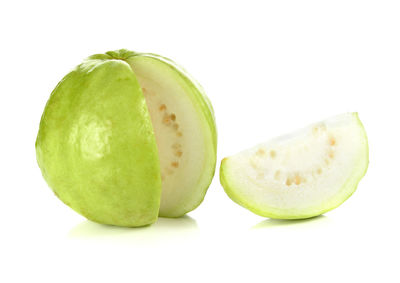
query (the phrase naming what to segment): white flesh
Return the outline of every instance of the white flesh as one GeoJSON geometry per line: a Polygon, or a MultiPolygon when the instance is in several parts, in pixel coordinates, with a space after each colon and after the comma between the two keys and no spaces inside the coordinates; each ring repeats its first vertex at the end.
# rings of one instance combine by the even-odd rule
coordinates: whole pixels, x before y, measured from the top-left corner
{"type": "Polygon", "coordinates": [[[162,182],[162,192],[159,215],[167,217],[177,217],[182,215],[198,206],[203,199],[214,171],[215,161],[215,153],[212,147],[212,135],[203,114],[189,93],[191,90],[182,78],[177,75],[176,71],[166,64],[150,57],[134,57],[131,66],[142,88],[151,117],[157,143],[159,156],[162,182]]]}
{"type": "Polygon", "coordinates": [[[365,131],[356,113],[348,113],[331,118],[291,134],[277,138],[228,158],[224,160],[221,170],[221,181],[227,193],[235,201],[258,214],[274,218],[286,218],[291,219],[312,217],[321,214],[338,206],[350,196],[355,190],[359,181],[365,173],[368,165],[368,146],[365,131]]]}

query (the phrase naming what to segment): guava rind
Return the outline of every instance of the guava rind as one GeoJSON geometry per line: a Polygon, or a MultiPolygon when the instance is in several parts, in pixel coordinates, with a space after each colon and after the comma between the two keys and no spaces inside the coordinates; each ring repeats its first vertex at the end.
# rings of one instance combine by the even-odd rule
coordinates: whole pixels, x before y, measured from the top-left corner
{"type": "Polygon", "coordinates": [[[352,176],[350,176],[339,191],[347,193],[339,199],[334,199],[320,207],[318,211],[304,211],[300,214],[292,214],[285,211],[280,211],[275,208],[269,207],[264,204],[261,206],[256,204],[249,198],[241,194],[235,182],[235,177],[229,173],[230,169],[229,158],[224,158],[221,163],[220,170],[220,182],[225,192],[234,202],[258,215],[274,219],[304,219],[314,217],[325,213],[338,207],[350,197],[356,190],[359,183],[366,173],[368,168],[369,160],[369,152],[368,141],[365,129],[359,118],[358,113],[351,113],[353,118],[357,122],[362,135],[359,145],[363,147],[363,155],[359,156],[358,168],[354,168],[352,176]]]}
{"type": "Polygon", "coordinates": [[[90,57],[63,78],[52,93],[43,113],[36,142],[37,161],[45,179],[56,195],[65,203],[82,215],[95,222],[130,227],[147,225],[157,221],[161,190],[160,170],[156,142],[148,110],[139,84],[130,66],[122,60],[114,60],[108,55],[90,57]]]}

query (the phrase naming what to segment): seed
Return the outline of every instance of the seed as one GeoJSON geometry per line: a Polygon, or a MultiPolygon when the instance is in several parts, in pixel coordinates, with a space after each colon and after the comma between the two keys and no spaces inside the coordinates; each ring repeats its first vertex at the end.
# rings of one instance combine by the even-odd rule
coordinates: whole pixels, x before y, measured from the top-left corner
{"type": "Polygon", "coordinates": [[[260,149],[257,150],[256,155],[262,156],[265,155],[265,151],[264,150],[260,148],[260,149]]]}
{"type": "Polygon", "coordinates": [[[301,177],[298,175],[296,175],[294,181],[295,184],[298,185],[301,183],[301,177]]]}
{"type": "Polygon", "coordinates": [[[177,143],[174,143],[172,146],[172,148],[177,149],[181,148],[181,144],[177,143]]]}
{"type": "Polygon", "coordinates": [[[278,180],[280,176],[280,171],[279,170],[275,172],[274,176],[275,180],[278,180]]]}
{"type": "Polygon", "coordinates": [[[182,151],[178,151],[176,153],[175,151],[175,155],[178,157],[181,157],[183,153],[182,151]]]}
{"type": "Polygon", "coordinates": [[[336,142],[335,138],[331,137],[329,141],[329,143],[332,147],[333,146],[337,143],[336,142]]]}
{"type": "Polygon", "coordinates": [[[287,178],[286,183],[287,186],[291,186],[292,184],[292,180],[289,178],[287,178]]]}
{"type": "Polygon", "coordinates": [[[170,117],[169,115],[164,115],[163,119],[163,123],[165,124],[169,124],[171,122],[170,117]]]}
{"type": "Polygon", "coordinates": [[[179,163],[177,162],[172,162],[171,165],[172,167],[177,168],[179,167],[179,163]]]}
{"type": "Polygon", "coordinates": [[[329,156],[332,160],[334,157],[334,152],[332,151],[329,152],[329,156]]]}
{"type": "Polygon", "coordinates": [[[270,153],[271,158],[275,158],[276,156],[276,151],[275,150],[271,150],[270,153]]]}
{"type": "Polygon", "coordinates": [[[179,126],[176,122],[175,124],[174,122],[173,127],[174,130],[178,130],[179,126]]]}
{"type": "Polygon", "coordinates": [[[166,110],[166,105],[164,104],[162,104],[159,108],[160,111],[162,111],[166,110]]]}
{"type": "Polygon", "coordinates": [[[322,173],[322,169],[320,168],[317,169],[317,174],[321,174],[322,173]]]}
{"type": "Polygon", "coordinates": [[[178,132],[177,135],[178,137],[182,137],[182,132],[178,132]]]}
{"type": "Polygon", "coordinates": [[[176,115],[175,114],[171,114],[170,117],[171,120],[174,121],[176,120],[176,115]]]}

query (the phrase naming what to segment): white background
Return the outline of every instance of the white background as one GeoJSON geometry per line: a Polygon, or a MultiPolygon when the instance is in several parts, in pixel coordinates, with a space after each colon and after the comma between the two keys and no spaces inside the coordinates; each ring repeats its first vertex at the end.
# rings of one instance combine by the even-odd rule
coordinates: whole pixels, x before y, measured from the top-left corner
{"type": "Polygon", "coordinates": [[[400,244],[399,103],[400,79],[400,1],[365,1],[204,1],[37,1],[5,1],[0,4],[1,55],[0,76],[0,111],[1,135],[0,144],[1,188],[0,282],[333,282],[399,282],[400,244]],[[59,201],[47,186],[36,163],[34,145],[41,114],[51,91],[65,74],[89,55],[119,48],[162,54],[181,64],[203,85],[215,108],[219,136],[217,172],[203,204],[187,217],[173,220],[161,219],[151,227],[132,229],[103,226],[89,222],[59,201]],[[264,219],[235,204],[225,195],[218,178],[219,163],[222,158],[268,139],[333,115],[357,110],[367,131],[370,145],[370,168],[355,194],[339,208],[315,219],[289,222],[264,219]]]}

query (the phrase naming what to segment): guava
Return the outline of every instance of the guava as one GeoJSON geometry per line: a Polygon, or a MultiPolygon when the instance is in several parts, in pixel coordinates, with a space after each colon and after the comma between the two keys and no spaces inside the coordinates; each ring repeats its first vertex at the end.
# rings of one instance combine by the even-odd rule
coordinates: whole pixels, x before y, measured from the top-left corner
{"type": "Polygon", "coordinates": [[[130,227],[147,225],[156,221],[157,217],[179,217],[196,208],[203,200],[215,172],[217,137],[213,110],[210,102],[199,85],[185,71],[170,60],[154,54],[146,54],[123,50],[119,50],[91,56],[65,76],[52,92],[42,116],[36,143],[37,162],[47,183],[62,201],[76,211],[91,220],[99,223],[130,227]]]}
{"type": "Polygon", "coordinates": [[[369,161],[369,153],[366,133],[357,113],[347,113],[339,115],[284,136],[276,138],[230,157],[223,159],[220,169],[220,181],[225,191],[232,200],[240,205],[261,216],[278,219],[299,219],[308,218],[320,215],[337,207],[353,194],[359,182],[366,172],[369,161]]]}

